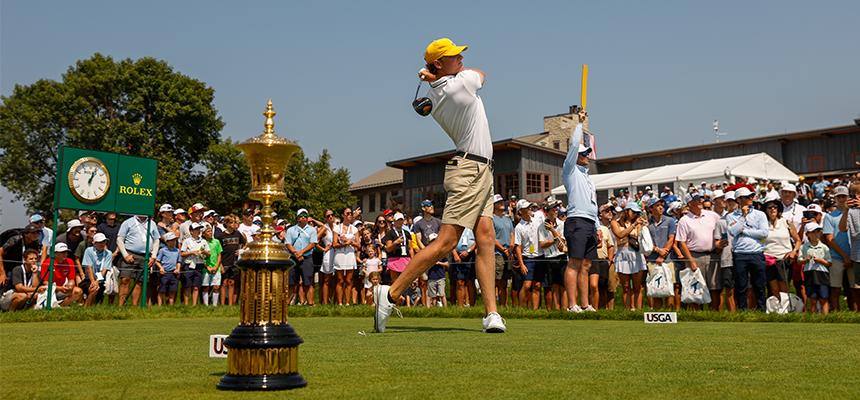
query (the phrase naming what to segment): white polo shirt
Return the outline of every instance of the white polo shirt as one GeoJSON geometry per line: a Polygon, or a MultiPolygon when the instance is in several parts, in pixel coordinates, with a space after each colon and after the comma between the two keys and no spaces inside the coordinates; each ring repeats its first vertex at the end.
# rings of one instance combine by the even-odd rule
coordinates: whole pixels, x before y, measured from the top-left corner
{"type": "Polygon", "coordinates": [[[445,76],[431,83],[431,88],[427,94],[433,105],[431,113],[433,117],[451,138],[456,146],[456,150],[491,159],[493,155],[492,143],[487,119],[482,100],[476,92],[482,88],[480,73],[472,70],[464,70],[455,75],[445,76]]]}

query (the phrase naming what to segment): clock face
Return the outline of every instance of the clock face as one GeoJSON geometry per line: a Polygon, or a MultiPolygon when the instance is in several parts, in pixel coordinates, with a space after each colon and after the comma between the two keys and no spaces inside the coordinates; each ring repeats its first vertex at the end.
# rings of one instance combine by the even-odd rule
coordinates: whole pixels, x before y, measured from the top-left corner
{"type": "Polygon", "coordinates": [[[97,202],[106,196],[110,187],[110,178],[109,173],[105,165],[99,159],[92,157],[83,157],[75,162],[70,169],[68,181],[71,191],[76,198],[82,202],[91,203],[97,202]]]}

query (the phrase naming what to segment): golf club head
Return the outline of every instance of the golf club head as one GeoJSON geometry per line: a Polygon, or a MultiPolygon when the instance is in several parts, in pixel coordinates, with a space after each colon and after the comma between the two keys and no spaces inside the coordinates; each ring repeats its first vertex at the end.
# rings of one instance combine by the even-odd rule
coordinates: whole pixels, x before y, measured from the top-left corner
{"type": "Polygon", "coordinates": [[[432,103],[430,99],[426,97],[415,99],[412,104],[414,110],[421,116],[425,116],[429,115],[432,110],[432,103]]]}

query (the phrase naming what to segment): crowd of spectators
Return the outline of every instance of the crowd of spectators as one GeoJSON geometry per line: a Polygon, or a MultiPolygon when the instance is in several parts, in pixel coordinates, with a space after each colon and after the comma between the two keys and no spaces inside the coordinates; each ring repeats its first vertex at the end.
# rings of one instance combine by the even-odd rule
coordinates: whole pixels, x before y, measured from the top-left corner
{"type": "MultiPolygon", "coordinates": [[[[624,190],[599,208],[600,226],[598,253],[588,272],[587,308],[572,304],[564,283],[568,247],[563,235],[566,212],[561,202],[550,197],[542,204],[495,195],[495,288],[479,288],[475,276],[475,236],[466,228],[455,250],[413,283],[397,303],[406,306],[476,306],[477,290],[493,290],[501,306],[564,309],[580,312],[614,308],[618,285],[622,288],[621,300],[623,309],[703,309],[701,305],[680,302],[680,273],[686,269],[702,272],[713,302],[704,307],[714,310],[764,310],[766,298],[788,292],[791,287],[806,304],[808,313],[840,310],[840,295],[846,298],[849,309],[857,312],[860,299],[860,270],[852,264],[860,261],[860,179],[857,174],[827,181],[822,175],[811,184],[751,180],[734,184],[690,184],[680,199],[666,186],[659,195],[649,187],[632,195],[624,190]],[[650,297],[645,284],[656,265],[668,265],[674,272],[675,297],[650,297]],[[649,254],[638,252],[638,244],[646,226],[655,250],[649,254]]],[[[212,306],[237,304],[241,289],[241,270],[235,265],[247,244],[259,239],[262,221],[259,208],[223,216],[197,202],[186,211],[164,203],[154,219],[139,214],[119,221],[117,213],[78,212],[78,218],[67,221],[53,248],[54,261],[53,288],[58,306],[107,304],[164,305],[183,304],[212,306]],[[147,279],[147,293],[142,293],[144,273],[147,279]]],[[[287,295],[292,304],[373,304],[372,287],[396,281],[410,259],[435,239],[441,226],[433,200],[425,200],[414,219],[399,209],[387,210],[373,221],[362,222],[360,209],[325,210],[321,220],[314,219],[305,208],[284,219],[273,214],[274,240],[283,243],[297,265],[290,270],[287,295]]],[[[0,251],[0,308],[5,311],[32,308],[39,294],[47,290],[53,231],[45,226],[45,213],[36,212],[24,228],[4,231],[0,251]]]]}

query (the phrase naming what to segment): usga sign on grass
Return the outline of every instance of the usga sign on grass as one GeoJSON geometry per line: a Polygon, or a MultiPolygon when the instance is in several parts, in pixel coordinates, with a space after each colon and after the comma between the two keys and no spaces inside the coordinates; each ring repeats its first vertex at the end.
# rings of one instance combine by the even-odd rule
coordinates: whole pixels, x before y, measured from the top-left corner
{"type": "Polygon", "coordinates": [[[677,323],[677,312],[644,312],[644,323],[677,323]]]}
{"type": "Polygon", "coordinates": [[[210,335],[209,346],[209,357],[228,358],[228,348],[223,344],[228,335],[210,335]]]}

